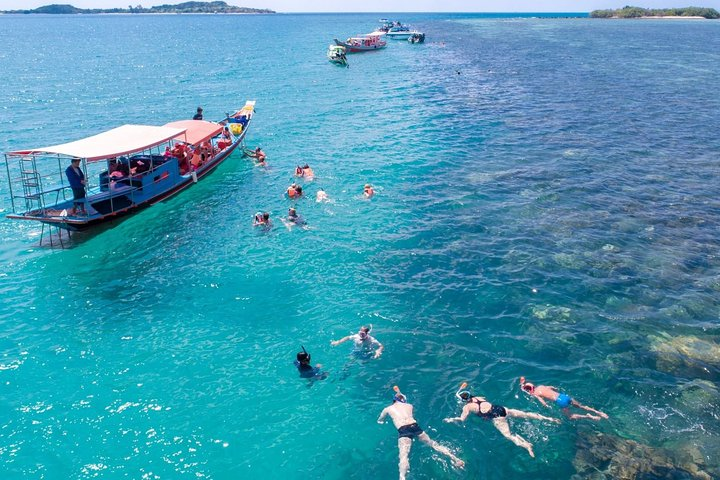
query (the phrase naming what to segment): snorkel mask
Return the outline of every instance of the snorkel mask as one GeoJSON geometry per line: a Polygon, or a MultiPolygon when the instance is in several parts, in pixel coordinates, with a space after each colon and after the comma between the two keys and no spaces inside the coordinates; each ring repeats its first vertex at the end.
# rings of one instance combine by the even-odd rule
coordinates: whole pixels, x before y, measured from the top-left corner
{"type": "Polygon", "coordinates": [[[455,394],[459,401],[464,403],[468,401],[471,397],[470,391],[466,390],[465,390],[467,386],[467,382],[463,382],[455,394]]]}
{"type": "Polygon", "coordinates": [[[405,395],[401,393],[401,392],[398,386],[394,386],[393,389],[395,393],[393,396],[393,400],[394,402],[407,403],[407,399],[405,395]]]}
{"type": "Polygon", "coordinates": [[[358,333],[359,336],[361,340],[365,340],[369,335],[372,329],[372,324],[371,324],[367,327],[363,326],[358,333]]]}
{"type": "Polygon", "coordinates": [[[309,363],[311,359],[311,356],[301,344],[302,352],[298,353],[296,357],[299,362],[301,362],[301,363],[305,361],[309,363]]]}
{"type": "Polygon", "coordinates": [[[521,385],[521,389],[525,392],[529,394],[533,394],[534,390],[534,385],[531,383],[526,381],[525,377],[521,377],[520,380],[521,385]]]}

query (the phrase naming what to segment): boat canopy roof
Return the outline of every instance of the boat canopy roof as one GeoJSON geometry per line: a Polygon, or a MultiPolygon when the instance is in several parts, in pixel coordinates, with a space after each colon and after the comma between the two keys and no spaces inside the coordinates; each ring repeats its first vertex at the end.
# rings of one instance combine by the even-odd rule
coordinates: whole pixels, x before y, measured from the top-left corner
{"type": "Polygon", "coordinates": [[[56,154],[86,159],[88,161],[96,161],[125,155],[145,150],[182,135],[186,130],[179,128],[139,125],[124,125],[96,135],[72,142],[58,145],[22,151],[9,152],[10,155],[49,154],[56,154]]]}
{"type": "Polygon", "coordinates": [[[164,127],[180,129],[184,131],[184,135],[180,135],[174,139],[192,145],[197,145],[219,134],[222,130],[223,126],[217,123],[200,120],[182,120],[165,124],[164,127]]]}

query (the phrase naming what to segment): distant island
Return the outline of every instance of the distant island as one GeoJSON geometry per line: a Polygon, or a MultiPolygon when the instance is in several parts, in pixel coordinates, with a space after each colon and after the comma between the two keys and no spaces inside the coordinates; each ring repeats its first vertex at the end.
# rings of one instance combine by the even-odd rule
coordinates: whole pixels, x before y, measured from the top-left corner
{"type": "Polygon", "coordinates": [[[131,14],[141,13],[160,14],[205,13],[231,13],[254,14],[271,14],[277,12],[267,9],[259,9],[235,6],[229,5],[223,1],[201,2],[193,1],[172,5],[167,4],[145,8],[140,5],[135,7],[130,6],[126,9],[122,8],[102,9],[81,9],[68,4],[54,4],[43,6],[30,10],[22,10],[0,11],[0,13],[7,14],[122,14],[120,13],[131,14]]]}
{"type": "Polygon", "coordinates": [[[681,8],[657,9],[647,9],[639,7],[625,6],[624,8],[613,10],[595,10],[590,13],[590,18],[642,18],[665,17],[701,17],[707,19],[720,19],[720,13],[712,8],[691,7],[681,8]]]}

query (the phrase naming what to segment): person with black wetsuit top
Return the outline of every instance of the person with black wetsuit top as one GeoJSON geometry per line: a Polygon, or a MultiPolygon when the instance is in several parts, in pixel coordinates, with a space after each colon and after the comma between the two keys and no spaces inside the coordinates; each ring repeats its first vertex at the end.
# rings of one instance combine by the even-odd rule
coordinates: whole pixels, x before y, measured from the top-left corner
{"type": "Polygon", "coordinates": [[[526,449],[530,456],[534,458],[533,445],[523,438],[510,432],[509,425],[507,421],[507,417],[525,418],[549,421],[549,422],[560,423],[560,420],[529,412],[525,412],[508,408],[490,403],[485,398],[478,396],[472,396],[469,391],[463,390],[465,383],[456,394],[465,404],[463,408],[461,416],[446,418],[443,420],[448,423],[455,422],[464,422],[470,414],[474,414],[485,420],[491,420],[493,424],[500,432],[504,436],[516,445],[526,449]]]}
{"type": "Polygon", "coordinates": [[[454,466],[460,468],[464,468],[464,462],[457,457],[446,447],[437,443],[428,436],[417,423],[413,416],[413,406],[407,402],[406,396],[400,392],[399,388],[396,385],[392,404],[382,410],[377,422],[383,424],[386,416],[389,415],[398,431],[399,463],[399,480],[405,480],[409,467],[409,455],[413,439],[417,438],[422,442],[427,444],[435,450],[449,457],[452,461],[454,466]]]}
{"type": "Polygon", "coordinates": [[[294,364],[298,370],[300,377],[311,379],[323,379],[327,378],[327,373],[322,371],[321,370],[322,365],[310,366],[311,355],[302,346],[302,352],[298,352],[294,364]]]}

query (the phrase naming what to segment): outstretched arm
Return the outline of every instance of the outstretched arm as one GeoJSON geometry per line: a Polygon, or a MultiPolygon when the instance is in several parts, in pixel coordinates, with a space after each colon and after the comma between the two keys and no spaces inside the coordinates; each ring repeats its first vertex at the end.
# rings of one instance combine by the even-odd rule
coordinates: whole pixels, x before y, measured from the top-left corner
{"type": "Polygon", "coordinates": [[[345,342],[351,339],[352,337],[352,335],[348,335],[350,336],[343,337],[342,339],[335,341],[331,341],[331,345],[334,346],[336,346],[345,342]]]}
{"type": "Polygon", "coordinates": [[[470,409],[469,405],[467,405],[463,408],[461,416],[457,417],[452,417],[446,418],[445,417],[444,422],[448,423],[455,422],[463,422],[466,420],[470,413],[470,409]]]}
{"type": "Polygon", "coordinates": [[[377,420],[377,423],[382,424],[384,423],[384,419],[386,416],[388,412],[386,407],[385,409],[383,409],[380,415],[377,420]]]}

